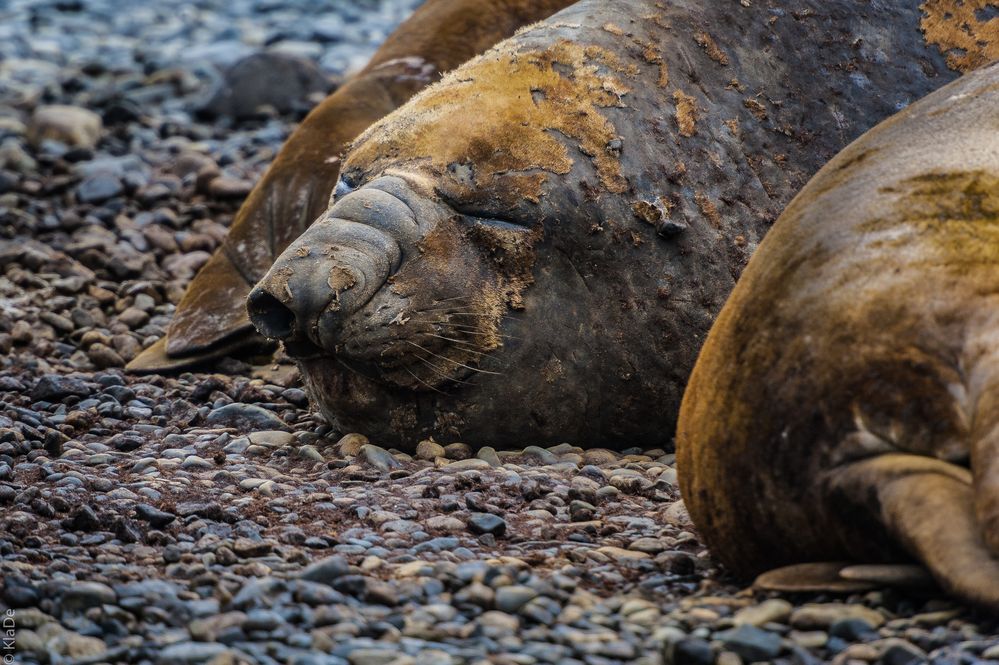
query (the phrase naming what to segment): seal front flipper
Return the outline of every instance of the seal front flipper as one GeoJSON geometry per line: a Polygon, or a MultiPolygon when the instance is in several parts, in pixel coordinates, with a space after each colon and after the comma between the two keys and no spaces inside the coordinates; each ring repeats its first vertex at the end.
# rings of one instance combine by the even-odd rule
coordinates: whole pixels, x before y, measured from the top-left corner
{"type": "Polygon", "coordinates": [[[825,479],[832,497],[855,497],[850,508],[866,512],[868,517],[881,522],[909,554],[925,565],[941,587],[950,593],[993,611],[999,609],[999,558],[994,557],[984,541],[976,516],[971,474],[965,468],[927,457],[904,454],[884,454],[830,470],[825,479]]]}
{"type": "Polygon", "coordinates": [[[130,362],[125,369],[134,374],[148,374],[179,371],[192,369],[204,364],[211,363],[227,356],[243,356],[256,352],[273,353],[274,346],[265,340],[261,340],[258,334],[231,337],[205,351],[177,358],[169,355],[167,351],[167,337],[162,338],[146,349],[130,362]]]}

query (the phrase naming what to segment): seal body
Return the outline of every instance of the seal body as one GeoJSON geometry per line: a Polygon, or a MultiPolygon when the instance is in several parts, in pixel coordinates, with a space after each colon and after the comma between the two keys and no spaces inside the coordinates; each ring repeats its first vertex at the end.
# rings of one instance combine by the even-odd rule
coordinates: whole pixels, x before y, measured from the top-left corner
{"type": "Polygon", "coordinates": [[[671,447],[680,396],[708,328],[756,245],[791,197],[826,160],[872,125],[956,76],[936,46],[925,42],[918,2],[895,2],[875,8],[852,0],[725,3],[583,0],[464,65],[365,132],[347,153],[335,199],[325,218],[293,243],[250,297],[251,318],[266,335],[283,340],[299,362],[314,400],[332,421],[389,445],[408,446],[423,436],[500,446],[569,441],[584,445],[671,447]]]}
{"type": "Polygon", "coordinates": [[[999,67],[992,66],[961,78],[871,130],[825,166],[791,203],[758,249],[711,331],[690,380],[680,414],[677,443],[681,489],[693,521],[715,556],[743,577],[792,563],[846,559],[874,563],[914,558],[925,564],[943,587],[969,601],[999,609],[999,138],[994,131],[999,114],[999,67]]]}
{"type": "Polygon", "coordinates": [[[130,364],[129,370],[146,372],[177,369],[264,342],[251,327],[243,303],[253,284],[263,276],[280,253],[309,226],[327,206],[340,169],[340,157],[344,147],[372,123],[392,111],[439,76],[515,32],[519,27],[546,17],[569,4],[572,0],[428,0],[388,38],[366,67],[316,107],[288,139],[279,154],[238,211],[225,241],[186,290],[165,337],[130,364]]]}

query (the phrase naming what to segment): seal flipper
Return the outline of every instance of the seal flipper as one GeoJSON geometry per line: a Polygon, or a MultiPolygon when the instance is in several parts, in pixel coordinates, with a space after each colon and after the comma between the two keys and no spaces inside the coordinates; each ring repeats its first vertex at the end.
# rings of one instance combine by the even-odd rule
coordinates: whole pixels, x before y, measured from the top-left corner
{"type": "Polygon", "coordinates": [[[870,497],[866,509],[886,527],[903,548],[927,567],[931,574],[946,591],[971,603],[994,611],[999,609],[999,558],[993,557],[983,538],[975,513],[975,500],[970,473],[967,469],[932,458],[905,454],[885,454],[836,468],[827,477],[831,488],[854,497],[870,497]]]}
{"type": "Polygon", "coordinates": [[[126,367],[127,371],[134,374],[146,374],[170,372],[192,369],[228,356],[242,356],[253,352],[273,353],[273,344],[261,339],[258,335],[232,337],[207,350],[180,357],[171,357],[167,352],[167,337],[162,338],[136,356],[126,367]]]}
{"type": "Polygon", "coordinates": [[[786,566],[765,572],[756,578],[752,586],[759,590],[789,593],[807,592],[848,593],[864,591],[885,587],[925,588],[935,586],[934,580],[923,566],[912,564],[853,564],[842,562],[813,562],[786,566]]]}
{"type": "Polygon", "coordinates": [[[218,250],[201,270],[184,295],[165,337],[155,344],[144,350],[125,367],[128,372],[147,373],[177,371],[265,345],[266,341],[252,329],[243,303],[250,287],[232,264],[226,252],[218,250]]]}
{"type": "MultiPolygon", "coordinates": [[[[974,436],[971,448],[971,464],[974,480],[975,514],[985,542],[994,555],[999,556],[999,428],[992,428],[985,436],[974,436]]],[[[984,403],[979,403],[979,412],[989,413],[989,410],[984,403]]]]}
{"type": "Polygon", "coordinates": [[[771,570],[759,575],[753,583],[753,587],[760,590],[787,593],[815,593],[819,592],[838,593],[850,593],[871,590],[877,586],[864,580],[846,580],[841,575],[841,571],[850,565],[844,562],[810,562],[786,566],[771,570]]]}

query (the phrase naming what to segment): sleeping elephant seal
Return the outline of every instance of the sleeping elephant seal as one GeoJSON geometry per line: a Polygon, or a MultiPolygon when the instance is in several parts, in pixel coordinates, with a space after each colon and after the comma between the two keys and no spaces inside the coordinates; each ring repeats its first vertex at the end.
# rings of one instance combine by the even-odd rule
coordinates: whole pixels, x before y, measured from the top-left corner
{"type": "Polygon", "coordinates": [[[501,446],[571,441],[579,445],[670,446],[682,390],[706,332],[757,242],[800,186],[844,145],[880,120],[956,76],[935,46],[925,43],[917,0],[869,6],[852,0],[727,3],[583,0],[462,66],[360,136],[347,155],[331,209],[284,252],[247,300],[252,322],[268,337],[284,340],[321,411],[344,429],[363,432],[386,445],[409,446],[424,436],[501,446]]]}
{"type": "Polygon", "coordinates": [[[374,122],[390,112],[449,69],[455,67],[526,25],[548,16],[574,0],[428,0],[390,36],[363,70],[317,106],[291,135],[273,163],[237,213],[226,240],[187,288],[165,337],[129,364],[130,371],[148,372],[182,368],[263,342],[250,325],[243,303],[253,284],[262,277],[277,256],[326,209],[339,172],[339,155],[348,143],[374,122]]]}
{"type": "Polygon", "coordinates": [[[877,563],[915,559],[925,565],[943,588],[966,600],[999,611],[999,134],[999,66],[992,65],[952,83],[870,131],[827,164],[788,207],[758,249],[706,341],[682,402],[677,438],[681,490],[694,523],[716,557],[738,575],[749,576],[777,566],[830,559],[877,563]]]}

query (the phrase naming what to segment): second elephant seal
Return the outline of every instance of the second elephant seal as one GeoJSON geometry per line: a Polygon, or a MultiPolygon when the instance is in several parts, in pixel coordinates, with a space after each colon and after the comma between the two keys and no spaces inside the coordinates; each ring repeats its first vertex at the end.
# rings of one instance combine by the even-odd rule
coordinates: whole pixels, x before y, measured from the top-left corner
{"type": "MultiPolygon", "coordinates": [[[[693,521],[714,554],[734,573],[748,577],[779,566],[816,561],[921,562],[947,591],[971,602],[999,611],[999,133],[999,67],[991,66],[952,83],[865,134],[824,167],[787,208],[753,257],[705,343],[684,397],[677,435],[680,487],[693,521]]],[[[767,576],[794,585],[794,567],[785,574],[767,576]]]]}

